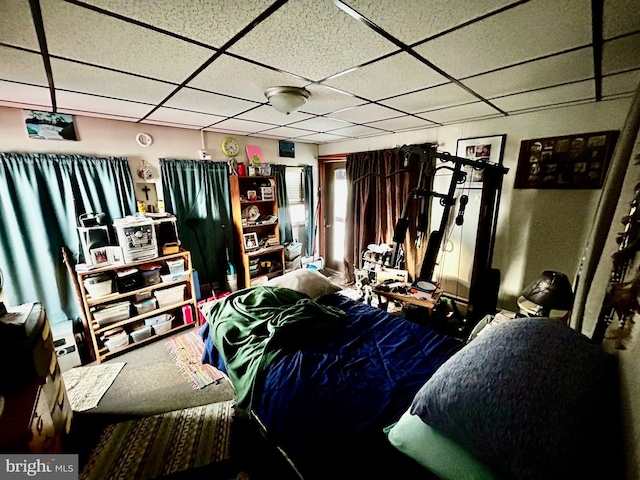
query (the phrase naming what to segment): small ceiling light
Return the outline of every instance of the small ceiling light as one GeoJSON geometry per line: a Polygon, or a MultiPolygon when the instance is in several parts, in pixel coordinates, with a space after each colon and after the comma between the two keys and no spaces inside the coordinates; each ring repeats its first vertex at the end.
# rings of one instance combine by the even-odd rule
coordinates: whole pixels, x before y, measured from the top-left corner
{"type": "Polygon", "coordinates": [[[303,88],[279,86],[277,87],[272,87],[267,89],[264,93],[271,105],[278,111],[287,115],[296,111],[304,105],[310,96],[310,92],[303,88]]]}

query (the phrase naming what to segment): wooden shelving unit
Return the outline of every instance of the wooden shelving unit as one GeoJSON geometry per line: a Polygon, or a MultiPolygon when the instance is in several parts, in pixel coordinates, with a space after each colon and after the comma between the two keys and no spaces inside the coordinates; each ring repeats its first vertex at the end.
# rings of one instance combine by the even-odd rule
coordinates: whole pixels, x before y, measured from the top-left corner
{"type": "Polygon", "coordinates": [[[96,360],[100,363],[105,360],[124,352],[197,325],[196,317],[197,313],[197,303],[190,252],[182,251],[177,253],[142,261],[119,265],[111,265],[77,273],[85,315],[88,324],[96,360]],[[85,288],[84,281],[87,277],[102,273],[107,273],[115,280],[115,271],[124,270],[147,264],[158,264],[163,266],[161,272],[166,273],[166,260],[173,260],[184,258],[185,264],[185,274],[180,278],[172,281],[143,286],[134,290],[122,293],[118,292],[95,298],[91,297],[85,288]],[[130,334],[132,326],[146,319],[164,313],[170,313],[176,316],[169,330],[160,334],[155,334],[145,339],[132,343],[110,352],[101,338],[105,331],[121,327],[130,334]],[[134,314],[135,310],[133,305],[136,294],[145,293],[168,288],[182,284],[186,285],[183,300],[174,304],[159,308],[140,314],[134,314]],[[100,326],[93,315],[96,308],[108,306],[123,301],[131,301],[130,318],[100,326]],[[190,306],[193,323],[184,323],[182,316],[182,307],[186,305],[190,306]]]}
{"type": "Polygon", "coordinates": [[[238,272],[238,288],[244,288],[257,285],[269,279],[283,274],[285,265],[284,258],[284,248],[280,243],[278,221],[262,223],[243,222],[243,213],[247,208],[255,207],[261,216],[271,215],[277,218],[278,214],[276,182],[274,177],[266,176],[235,176],[230,176],[230,185],[234,236],[237,247],[236,264],[238,272]],[[255,249],[245,248],[245,235],[249,233],[255,233],[259,240],[263,241],[269,236],[273,236],[278,244],[255,249]],[[265,200],[261,198],[261,187],[271,187],[273,192],[272,198],[265,200]],[[257,198],[250,200],[248,194],[251,190],[256,191],[257,198]],[[267,268],[261,268],[259,263],[272,264],[267,268]],[[258,266],[257,271],[252,265],[255,261],[258,266]]]}

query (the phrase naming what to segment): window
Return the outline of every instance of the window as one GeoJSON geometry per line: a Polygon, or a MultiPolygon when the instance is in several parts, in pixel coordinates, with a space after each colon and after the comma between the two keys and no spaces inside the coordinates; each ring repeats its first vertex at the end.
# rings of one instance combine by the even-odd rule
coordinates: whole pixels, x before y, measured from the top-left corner
{"type": "Polygon", "coordinates": [[[304,203],[305,197],[303,177],[303,171],[302,167],[287,167],[285,177],[287,191],[287,195],[289,203],[289,209],[292,225],[296,226],[305,224],[305,205],[304,203]]]}

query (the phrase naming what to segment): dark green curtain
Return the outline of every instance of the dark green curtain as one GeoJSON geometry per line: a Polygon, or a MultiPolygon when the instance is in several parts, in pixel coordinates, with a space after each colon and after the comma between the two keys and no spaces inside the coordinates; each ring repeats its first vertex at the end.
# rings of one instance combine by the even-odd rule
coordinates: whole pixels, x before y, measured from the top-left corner
{"type": "Polygon", "coordinates": [[[45,307],[50,322],[55,323],[81,317],[72,282],[62,259],[62,247],[66,245],[77,262],[81,242],[76,229],[80,214],[92,212],[105,212],[109,222],[135,212],[134,186],[127,158],[99,158],[71,155],[0,153],[0,265],[5,277],[5,289],[9,303],[15,305],[38,301],[45,307]]]}
{"type": "Polygon", "coordinates": [[[314,196],[313,179],[313,171],[312,166],[306,164],[303,168],[304,196],[305,208],[305,229],[307,237],[307,241],[306,256],[313,256],[315,248],[316,225],[315,212],[313,201],[314,196]]]}
{"type": "Polygon", "coordinates": [[[231,210],[227,162],[165,159],[160,159],[159,164],[162,177],[165,206],[166,210],[176,216],[182,248],[191,251],[193,265],[198,272],[200,284],[216,283],[223,287],[228,266],[227,253],[229,259],[234,259],[233,233],[231,227],[231,210]]]}
{"type": "Polygon", "coordinates": [[[278,215],[278,223],[280,234],[280,242],[283,244],[293,242],[292,224],[289,209],[289,204],[286,186],[286,165],[271,165],[271,174],[275,177],[277,193],[278,215]]]}

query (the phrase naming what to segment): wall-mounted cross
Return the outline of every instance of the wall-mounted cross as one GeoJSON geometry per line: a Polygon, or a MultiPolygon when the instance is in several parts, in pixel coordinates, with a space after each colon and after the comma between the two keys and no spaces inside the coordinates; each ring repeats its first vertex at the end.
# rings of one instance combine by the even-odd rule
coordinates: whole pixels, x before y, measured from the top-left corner
{"type": "Polygon", "coordinates": [[[148,202],[149,198],[148,192],[151,190],[148,186],[144,185],[146,186],[142,187],[142,191],[145,193],[146,199],[148,202]]]}

